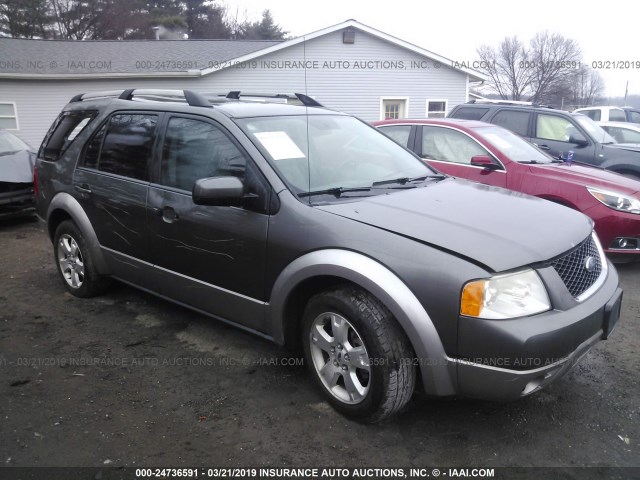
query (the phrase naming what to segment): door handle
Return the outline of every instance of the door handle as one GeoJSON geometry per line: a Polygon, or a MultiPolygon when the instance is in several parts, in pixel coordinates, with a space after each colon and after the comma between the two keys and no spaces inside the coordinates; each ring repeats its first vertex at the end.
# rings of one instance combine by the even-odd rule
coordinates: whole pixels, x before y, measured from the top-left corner
{"type": "Polygon", "coordinates": [[[77,185],[73,188],[77,191],[81,193],[87,194],[91,194],[92,192],[88,184],[83,184],[81,185],[77,185]]]}
{"type": "Polygon", "coordinates": [[[175,210],[171,207],[166,206],[161,208],[155,206],[152,210],[155,215],[161,217],[164,222],[168,223],[173,223],[179,220],[179,216],[175,210]]]}
{"type": "Polygon", "coordinates": [[[538,148],[540,148],[542,150],[550,150],[550,147],[547,145],[539,145],[538,148]]]}

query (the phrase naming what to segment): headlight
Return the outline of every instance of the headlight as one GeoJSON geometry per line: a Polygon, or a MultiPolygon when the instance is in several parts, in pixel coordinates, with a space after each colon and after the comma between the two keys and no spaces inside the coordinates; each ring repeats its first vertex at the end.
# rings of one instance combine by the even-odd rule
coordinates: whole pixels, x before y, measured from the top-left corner
{"type": "Polygon", "coordinates": [[[629,213],[640,214],[640,200],[630,196],[613,192],[603,190],[596,188],[587,187],[588,192],[606,206],[613,209],[629,213]]]}
{"type": "Polygon", "coordinates": [[[531,269],[517,273],[500,275],[487,279],[472,281],[464,286],[461,299],[461,315],[489,319],[502,319],[513,318],[531,315],[546,311],[551,308],[550,301],[546,290],[540,278],[536,272],[531,269]]]}

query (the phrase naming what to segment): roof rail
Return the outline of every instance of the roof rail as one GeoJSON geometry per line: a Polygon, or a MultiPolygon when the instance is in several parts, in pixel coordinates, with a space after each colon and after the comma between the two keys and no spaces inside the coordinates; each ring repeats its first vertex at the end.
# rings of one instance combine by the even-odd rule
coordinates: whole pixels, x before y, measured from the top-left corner
{"type": "Polygon", "coordinates": [[[190,90],[174,90],[152,89],[127,89],[123,90],[116,90],[86,93],[74,96],[69,102],[72,103],[89,100],[109,98],[116,98],[124,100],[152,101],[165,102],[177,102],[181,103],[186,102],[188,105],[208,108],[212,108],[211,104],[205,97],[198,93],[190,90]]]}
{"type": "Polygon", "coordinates": [[[469,104],[489,104],[512,105],[527,106],[541,108],[554,108],[550,106],[527,101],[520,101],[500,99],[473,99],[466,102],[469,104]]]}
{"type": "Polygon", "coordinates": [[[274,94],[252,93],[243,93],[240,91],[231,91],[224,95],[218,95],[230,100],[242,100],[241,97],[252,98],[256,101],[263,99],[281,99],[285,101],[290,100],[296,100],[308,107],[325,107],[314,99],[304,94],[299,93],[289,94],[274,94]]]}

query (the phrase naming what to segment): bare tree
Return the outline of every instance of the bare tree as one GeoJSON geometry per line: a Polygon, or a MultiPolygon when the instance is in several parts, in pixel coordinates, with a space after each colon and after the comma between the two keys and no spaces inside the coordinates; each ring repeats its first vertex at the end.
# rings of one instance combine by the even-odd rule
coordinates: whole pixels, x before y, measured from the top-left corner
{"type": "Polygon", "coordinates": [[[601,99],[605,89],[605,84],[603,79],[598,71],[583,64],[578,70],[574,72],[572,84],[573,97],[572,100],[574,106],[587,106],[592,105],[601,99]]]}
{"type": "Polygon", "coordinates": [[[522,42],[516,36],[507,37],[495,48],[485,45],[481,46],[477,51],[482,66],[481,71],[489,77],[489,85],[502,99],[521,100],[530,87],[531,79],[531,70],[529,69],[528,54],[522,42]]]}
{"type": "Polygon", "coordinates": [[[535,103],[546,100],[545,96],[557,86],[571,80],[575,72],[579,68],[581,59],[581,51],[579,45],[574,40],[566,38],[558,33],[543,32],[537,34],[531,41],[528,57],[531,63],[531,100],[535,103]]]}

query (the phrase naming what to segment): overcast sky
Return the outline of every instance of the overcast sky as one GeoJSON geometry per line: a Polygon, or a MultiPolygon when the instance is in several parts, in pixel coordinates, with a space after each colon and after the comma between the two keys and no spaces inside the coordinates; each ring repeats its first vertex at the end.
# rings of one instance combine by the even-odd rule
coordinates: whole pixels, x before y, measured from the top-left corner
{"type": "MultiPolygon", "coordinates": [[[[640,61],[640,52],[635,25],[640,8],[633,2],[610,1],[591,4],[582,2],[561,0],[538,0],[526,2],[491,0],[478,1],[458,0],[434,1],[417,1],[397,0],[377,3],[370,0],[320,0],[315,2],[284,0],[226,0],[226,5],[242,14],[246,11],[250,18],[257,19],[265,8],[270,9],[276,22],[295,37],[352,19],[456,61],[472,61],[476,59],[476,47],[483,44],[495,45],[506,36],[516,35],[526,42],[538,32],[547,30],[560,33],[577,41],[582,49],[583,61],[589,65],[596,61],[640,61]]],[[[640,94],[640,68],[599,70],[606,82],[606,94],[610,96],[624,96],[626,82],[629,81],[629,94],[640,94]]]]}

